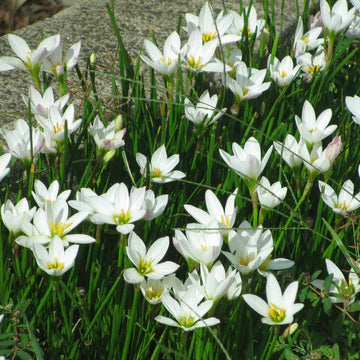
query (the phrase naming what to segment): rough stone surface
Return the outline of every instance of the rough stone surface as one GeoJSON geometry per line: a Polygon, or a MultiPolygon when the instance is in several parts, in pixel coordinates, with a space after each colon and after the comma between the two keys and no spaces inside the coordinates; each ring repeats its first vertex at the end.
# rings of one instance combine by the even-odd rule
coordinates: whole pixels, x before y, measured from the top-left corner
{"type": "MultiPolygon", "coordinates": [[[[116,54],[117,44],[113,29],[106,8],[106,0],[77,0],[76,4],[45,20],[14,32],[25,39],[33,49],[41,41],[41,33],[42,29],[46,38],[59,32],[64,50],[81,39],[82,45],[80,66],[84,66],[84,60],[92,51],[96,54],[97,62],[104,64],[110,64],[110,54],[116,54]]],[[[187,11],[198,15],[204,0],[132,0],[122,1],[114,0],[116,19],[126,48],[132,57],[136,57],[140,50],[145,38],[150,38],[149,28],[153,32],[161,46],[164,40],[172,31],[176,30],[179,16],[184,16],[187,11]]],[[[20,70],[14,70],[0,73],[0,124],[8,123],[26,115],[26,108],[20,94],[27,94],[31,81],[29,74],[20,70]]],[[[287,32],[288,27],[294,28],[298,15],[296,3],[300,4],[303,0],[276,0],[274,13],[278,31],[282,23],[283,35],[282,41],[286,41],[293,37],[293,31],[287,32]]],[[[0,38],[0,55],[13,55],[5,36],[0,38]]],[[[105,77],[98,86],[98,92],[109,92],[111,87],[109,79],[105,77]]],[[[239,0],[224,1],[227,9],[239,10],[239,0]]],[[[262,0],[254,0],[253,3],[258,11],[258,16],[262,17],[262,0]]],[[[216,11],[223,8],[221,1],[213,1],[212,5],[216,11]]]]}

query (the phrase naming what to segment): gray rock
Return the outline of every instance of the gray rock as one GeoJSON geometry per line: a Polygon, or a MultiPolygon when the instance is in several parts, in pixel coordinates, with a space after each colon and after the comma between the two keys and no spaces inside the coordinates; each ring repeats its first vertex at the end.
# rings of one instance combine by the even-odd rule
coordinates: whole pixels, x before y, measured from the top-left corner
{"type": "MultiPolygon", "coordinates": [[[[116,59],[117,41],[105,6],[106,0],[77,0],[74,5],[60,12],[53,17],[14,32],[26,40],[32,48],[36,48],[41,39],[42,30],[46,38],[59,32],[64,50],[81,39],[82,45],[80,66],[84,66],[85,60],[91,52],[95,52],[97,61],[102,64],[111,64],[111,53],[116,59]]],[[[198,15],[204,0],[130,0],[126,1],[114,1],[116,18],[126,49],[134,59],[140,51],[144,39],[151,36],[149,29],[153,32],[161,46],[165,38],[177,27],[179,16],[184,16],[187,11],[198,15]]],[[[29,74],[20,70],[15,70],[0,73],[0,124],[8,123],[21,117],[26,117],[26,108],[20,94],[28,94],[28,88],[32,84],[29,74]]],[[[275,0],[275,9],[274,14],[277,30],[283,34],[282,42],[292,40],[294,34],[293,30],[298,16],[296,3],[303,3],[303,0],[275,0]],[[287,30],[292,27],[291,33],[287,30]]],[[[98,86],[99,93],[109,94],[111,90],[111,80],[105,75],[98,86]]],[[[0,55],[13,55],[5,36],[0,38],[0,55]]],[[[239,10],[239,0],[226,1],[226,8],[235,10],[239,10]]],[[[261,0],[256,0],[252,2],[258,10],[258,16],[262,18],[261,0]]],[[[222,9],[222,1],[211,2],[215,10],[222,9]]],[[[76,82],[76,77],[71,78],[76,82]]]]}

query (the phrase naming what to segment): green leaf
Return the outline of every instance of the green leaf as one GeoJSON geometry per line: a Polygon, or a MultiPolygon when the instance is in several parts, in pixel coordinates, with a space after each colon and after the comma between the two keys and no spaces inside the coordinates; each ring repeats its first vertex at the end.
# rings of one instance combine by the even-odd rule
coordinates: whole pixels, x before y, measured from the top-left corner
{"type": "Polygon", "coordinates": [[[323,304],[324,310],[327,315],[330,315],[331,310],[332,306],[332,304],[329,298],[327,297],[325,298],[324,299],[323,304]]]}
{"type": "Polygon", "coordinates": [[[311,281],[315,280],[320,274],[321,274],[322,270],[318,270],[316,271],[312,274],[311,281]]]}
{"type": "Polygon", "coordinates": [[[282,355],[284,356],[286,360],[298,360],[301,358],[295,354],[289,349],[286,349],[284,350],[282,355]]]}
{"type": "Polygon", "coordinates": [[[360,301],[357,301],[351,304],[347,307],[347,311],[351,312],[355,312],[360,310],[360,301]]]}
{"type": "Polygon", "coordinates": [[[324,287],[325,291],[330,292],[330,290],[332,283],[333,278],[333,274],[330,274],[325,278],[324,283],[324,287]]]}

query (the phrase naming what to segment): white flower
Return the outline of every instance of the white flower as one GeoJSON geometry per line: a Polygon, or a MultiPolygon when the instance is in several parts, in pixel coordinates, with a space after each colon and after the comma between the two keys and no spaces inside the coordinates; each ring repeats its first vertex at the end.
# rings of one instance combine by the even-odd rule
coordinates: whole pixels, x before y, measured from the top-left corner
{"type": "Polygon", "coordinates": [[[223,159],[227,165],[235,171],[241,178],[247,182],[250,189],[253,189],[254,185],[253,181],[257,181],[258,178],[264,169],[268,161],[272,151],[273,146],[270,147],[263,158],[261,158],[261,150],[259,142],[253,137],[250,137],[246,142],[243,149],[239,144],[234,142],[232,145],[234,155],[230,155],[220,148],[220,154],[223,159]]]}
{"type": "Polygon", "coordinates": [[[110,187],[106,193],[99,196],[94,193],[90,190],[83,193],[84,196],[76,202],[70,202],[71,206],[77,209],[86,211],[88,208],[90,220],[96,224],[111,224],[116,225],[116,230],[122,234],[128,234],[133,230],[135,225],[133,223],[143,218],[146,212],[143,208],[142,209],[145,195],[145,187],[139,188],[132,187],[129,194],[127,186],[123,183],[116,183],[110,187]]]}
{"type": "Polygon", "coordinates": [[[159,264],[159,262],[165,255],[169,246],[169,237],[163,237],[156,240],[150,247],[147,252],[144,242],[132,231],[128,239],[128,245],[126,248],[127,255],[136,268],[129,268],[124,271],[124,279],[129,283],[140,283],[147,277],[151,279],[161,279],[165,276],[175,272],[179,267],[179,265],[171,261],[167,261],[159,264]]]}
{"type": "Polygon", "coordinates": [[[270,230],[264,232],[261,225],[254,230],[250,224],[246,221],[245,221],[240,224],[238,232],[230,231],[228,239],[230,251],[231,252],[223,251],[224,255],[228,258],[234,267],[238,269],[242,273],[247,274],[252,272],[259,268],[264,263],[268,260],[273,250],[273,239],[270,230]]]}
{"type": "Polygon", "coordinates": [[[297,62],[301,67],[301,68],[304,73],[304,78],[306,81],[310,81],[314,73],[320,72],[320,71],[324,70],[327,64],[326,54],[324,48],[320,46],[314,55],[313,55],[308,52],[303,53],[296,58],[297,62]]]}
{"type": "Polygon", "coordinates": [[[215,194],[210,190],[206,190],[205,195],[205,200],[208,213],[202,210],[191,205],[184,205],[185,210],[197,221],[203,225],[207,225],[212,222],[217,222],[217,227],[223,235],[227,235],[229,230],[228,229],[232,228],[234,224],[236,217],[236,213],[237,209],[235,206],[235,200],[237,193],[237,188],[228,198],[224,209],[215,194]]]}
{"type": "Polygon", "coordinates": [[[2,220],[7,229],[12,233],[16,235],[22,231],[23,224],[29,223],[33,217],[36,210],[36,208],[29,209],[29,205],[26,198],[22,198],[14,207],[14,205],[11,200],[7,200],[6,203],[1,206],[1,214],[2,220]]]}
{"type": "Polygon", "coordinates": [[[218,97],[215,93],[211,98],[207,89],[200,97],[198,103],[194,106],[187,97],[185,100],[185,115],[187,119],[191,121],[196,125],[204,125],[205,127],[210,125],[220,118],[226,111],[226,107],[218,112],[216,108],[218,99],[218,97]],[[215,111],[217,113],[215,116],[215,111]]]}
{"type": "Polygon", "coordinates": [[[43,67],[43,71],[54,74],[57,77],[63,74],[65,70],[68,71],[72,69],[77,63],[81,47],[81,40],[71,46],[63,57],[62,48],[60,43],[50,55],[44,60],[43,67]]]}
{"type": "Polygon", "coordinates": [[[66,201],[70,195],[71,190],[66,190],[58,194],[59,190],[59,183],[56,179],[49,185],[48,189],[40,180],[36,179],[34,183],[34,191],[32,191],[32,195],[34,199],[39,207],[44,208],[46,202],[54,203],[58,199],[62,199],[66,201]]]}
{"type": "Polygon", "coordinates": [[[30,100],[30,105],[32,114],[37,115],[41,115],[47,118],[50,106],[55,105],[60,112],[69,100],[69,94],[64,95],[55,102],[54,99],[53,89],[50,87],[47,88],[43,95],[32,86],[31,86],[29,90],[29,96],[28,98],[24,96],[22,97],[27,107],[30,100]]]}
{"type": "Polygon", "coordinates": [[[58,198],[53,203],[49,202],[45,202],[44,209],[39,208],[34,215],[33,220],[33,224],[36,229],[38,234],[30,237],[29,241],[49,243],[57,235],[63,242],[65,247],[69,247],[69,243],[88,244],[96,241],[94,238],[88,235],[82,234],[69,234],[72,230],[82,222],[87,216],[87,212],[79,212],[69,217],[69,210],[67,202],[63,198],[58,198]]]}
{"type": "Polygon", "coordinates": [[[191,33],[187,42],[181,51],[183,67],[191,71],[198,72],[217,72],[230,71],[231,69],[220,61],[216,59],[214,61],[213,57],[217,46],[217,42],[210,41],[206,42],[203,46],[202,34],[199,29],[194,29],[191,33]]]}
{"type": "Polygon", "coordinates": [[[30,129],[26,121],[22,119],[20,119],[15,122],[15,129],[11,130],[1,129],[1,133],[4,137],[6,142],[6,147],[7,151],[11,153],[15,157],[19,159],[26,165],[34,158],[38,156],[44,145],[45,141],[44,137],[40,130],[37,128],[32,127],[32,143],[30,140],[30,129]]]}
{"type": "Polygon", "coordinates": [[[212,41],[218,44],[221,42],[221,44],[227,44],[233,42],[239,41],[241,37],[237,35],[225,35],[225,33],[228,29],[232,22],[233,14],[229,12],[228,14],[224,15],[222,10],[214,21],[213,9],[209,3],[205,2],[200,12],[199,17],[188,13],[184,16],[187,23],[187,27],[183,29],[190,34],[191,32],[197,28],[199,29],[202,35],[202,39],[203,43],[212,41]]]}
{"type": "Polygon", "coordinates": [[[74,107],[71,103],[62,115],[56,105],[50,106],[48,116],[47,118],[37,114],[36,118],[39,123],[44,129],[45,134],[56,142],[56,144],[63,142],[65,135],[65,123],[67,127],[67,131],[68,135],[72,134],[75,131],[80,127],[81,123],[81,119],[74,121],[74,107]]]}
{"type": "Polygon", "coordinates": [[[173,299],[170,294],[165,294],[162,299],[162,302],[164,306],[176,320],[166,317],[158,315],[155,320],[166,325],[180,327],[185,331],[191,331],[196,328],[215,325],[221,322],[217,319],[212,317],[204,320],[203,317],[211,308],[213,304],[213,300],[208,300],[201,302],[203,300],[203,296],[194,286],[190,286],[182,297],[177,300],[173,299]]]}
{"type": "Polygon", "coordinates": [[[287,192],[287,188],[285,187],[282,188],[280,182],[277,182],[271,185],[267,178],[263,176],[260,181],[257,187],[257,191],[260,204],[264,207],[269,208],[273,208],[280,204],[285,198],[287,192]]]}
{"type": "Polygon", "coordinates": [[[350,96],[346,96],[345,101],[347,107],[353,116],[352,118],[354,122],[358,125],[360,125],[360,97],[356,95],[352,97],[350,96]]]}
{"type": "Polygon", "coordinates": [[[2,66],[0,62],[0,71],[4,71],[16,68],[23,69],[28,69],[31,73],[37,66],[39,71],[40,65],[48,55],[58,47],[60,40],[60,35],[56,35],[49,37],[45,39],[40,43],[35,51],[32,51],[25,40],[20,37],[13,34],[9,34],[8,39],[10,46],[17,56],[18,57],[14,57],[6,56],[0,57],[0,61],[5,65],[2,66]]]}
{"type": "Polygon", "coordinates": [[[147,190],[145,194],[142,209],[146,211],[144,218],[145,219],[149,221],[161,215],[165,209],[168,202],[168,196],[167,194],[163,195],[161,195],[155,198],[155,193],[151,190],[147,190]]]}
{"type": "Polygon", "coordinates": [[[300,64],[294,67],[293,64],[292,58],[289,56],[284,57],[281,62],[275,57],[272,64],[269,63],[271,55],[269,55],[268,62],[269,64],[268,67],[270,71],[271,77],[279,87],[283,87],[289,85],[293,79],[297,76],[300,68],[300,64]]]}
{"type": "Polygon", "coordinates": [[[360,192],[354,195],[354,183],[350,180],[346,180],[342,186],[338,196],[331,186],[319,180],[319,187],[322,197],[323,201],[335,212],[344,215],[359,208],[360,206],[360,192]]]}
{"type": "Polygon", "coordinates": [[[237,101],[252,99],[259,97],[262,93],[268,89],[271,83],[267,82],[263,83],[266,75],[267,69],[258,70],[254,68],[247,68],[246,64],[242,61],[237,65],[236,72],[236,79],[234,79],[227,74],[226,75],[226,86],[233,92],[236,97],[237,101]]]}
{"type": "Polygon", "coordinates": [[[100,151],[103,150],[107,151],[115,149],[125,145],[123,138],[126,132],[126,129],[117,130],[116,127],[115,120],[110,122],[106,128],[103,123],[98,116],[96,116],[93,123],[89,127],[89,132],[93,137],[97,147],[100,151]]]}
{"type": "Polygon", "coordinates": [[[327,172],[330,168],[331,164],[332,164],[326,153],[326,148],[324,151],[322,148],[321,143],[315,144],[310,153],[305,143],[302,143],[300,149],[300,154],[303,160],[303,163],[310,173],[314,175],[321,173],[327,172]]]}
{"type": "Polygon", "coordinates": [[[207,266],[211,266],[220,254],[223,241],[223,239],[219,231],[213,230],[217,226],[217,222],[212,222],[206,225],[198,224],[188,224],[186,228],[186,236],[179,230],[175,230],[175,236],[173,239],[173,243],[176,249],[184,256],[187,261],[191,260],[198,263],[202,263],[207,266]]]}
{"type": "Polygon", "coordinates": [[[195,269],[193,273],[189,274],[189,278],[197,288],[204,296],[208,300],[212,300],[216,302],[226,295],[230,286],[234,279],[237,270],[231,270],[226,273],[224,268],[221,262],[217,261],[212,267],[210,271],[208,269],[204,264],[200,264],[200,279],[195,269]]]}
{"type": "Polygon", "coordinates": [[[269,274],[267,278],[266,288],[267,302],[266,302],[261,298],[255,295],[249,294],[243,295],[243,298],[248,305],[254,310],[263,316],[262,322],[269,325],[278,325],[289,324],[293,322],[293,315],[302,309],[304,305],[300,303],[295,303],[298,287],[298,282],[295,281],[288,285],[283,294],[277,280],[273,274],[269,274]]]}
{"type": "MultiPolygon", "coordinates": [[[[339,268],[329,259],[325,259],[326,267],[329,275],[333,275],[332,282],[329,292],[332,296],[328,297],[332,303],[343,303],[347,306],[355,301],[356,294],[360,292],[360,280],[352,268],[350,269],[348,281],[347,282],[343,274],[339,268]]],[[[317,279],[311,282],[312,285],[320,289],[324,289],[324,281],[317,279]]]]}
{"type": "Polygon", "coordinates": [[[230,12],[233,16],[233,20],[231,25],[228,31],[229,34],[236,34],[242,36],[244,30],[245,24],[245,18],[247,18],[247,26],[246,30],[249,37],[256,33],[256,39],[260,36],[263,29],[265,25],[265,19],[259,19],[258,21],[256,9],[254,6],[249,7],[251,8],[245,7],[240,15],[236,12],[231,10],[230,12]]]}
{"type": "Polygon", "coordinates": [[[73,266],[79,249],[79,245],[71,245],[65,251],[63,242],[59,236],[55,236],[52,240],[48,249],[41,245],[33,245],[33,252],[38,265],[41,269],[47,273],[52,276],[60,276],[67,271],[73,266]]]}
{"type": "Polygon", "coordinates": [[[297,27],[295,33],[294,43],[293,47],[295,51],[295,56],[296,58],[304,53],[308,50],[313,50],[317,48],[324,43],[324,39],[319,37],[323,29],[319,26],[313,28],[304,34],[303,33],[303,24],[302,17],[299,17],[297,27]]]}
{"type": "MultiPolygon", "coordinates": [[[[242,280],[239,272],[237,270],[231,282],[227,292],[227,296],[228,300],[232,300],[240,296],[242,289],[242,280]]],[[[231,270],[231,267],[229,267],[227,272],[228,274],[231,270]]]]}
{"type": "Polygon", "coordinates": [[[303,106],[302,115],[301,120],[296,114],[295,117],[296,124],[301,136],[308,144],[313,145],[321,142],[325,138],[331,134],[337,129],[337,125],[332,125],[328,126],[332,116],[332,112],[331,109],[325,109],[317,118],[313,108],[309,101],[306,100],[303,106]]]}
{"type": "Polygon", "coordinates": [[[295,138],[295,137],[290,134],[287,134],[284,143],[278,142],[279,141],[274,141],[274,147],[276,151],[280,154],[285,162],[292,168],[299,167],[302,163],[302,159],[300,155],[300,148],[301,142],[297,142],[295,138]]]}
{"type": "Polygon", "coordinates": [[[10,153],[6,153],[0,156],[0,181],[2,181],[7,175],[10,171],[10,168],[7,167],[11,159],[11,155],[10,153]]]}
{"type": "Polygon", "coordinates": [[[145,176],[147,176],[147,167],[149,167],[150,177],[151,181],[159,183],[165,183],[173,181],[178,180],[186,176],[183,172],[175,170],[173,172],[173,168],[179,163],[179,155],[177,154],[173,155],[168,158],[167,155],[165,145],[161,145],[152,155],[150,165],[147,161],[146,156],[140,153],[136,153],[136,160],[140,168],[140,173],[145,176]]]}
{"type": "Polygon", "coordinates": [[[144,46],[148,56],[140,55],[142,60],[149,66],[158,72],[164,75],[171,75],[177,70],[178,58],[180,51],[180,38],[177,32],[172,32],[165,41],[164,46],[164,50],[162,54],[161,52],[155,44],[148,40],[144,40],[144,46]]]}
{"type": "Polygon", "coordinates": [[[147,301],[151,304],[154,305],[161,303],[163,295],[169,292],[165,284],[166,277],[162,278],[164,279],[157,279],[145,278],[140,284],[140,289],[146,301],[147,301]]]}
{"type": "Polygon", "coordinates": [[[356,9],[354,8],[348,10],[347,0],[337,0],[331,9],[327,1],[325,0],[320,0],[320,8],[322,20],[327,30],[334,34],[342,32],[346,29],[353,20],[356,9]]]}

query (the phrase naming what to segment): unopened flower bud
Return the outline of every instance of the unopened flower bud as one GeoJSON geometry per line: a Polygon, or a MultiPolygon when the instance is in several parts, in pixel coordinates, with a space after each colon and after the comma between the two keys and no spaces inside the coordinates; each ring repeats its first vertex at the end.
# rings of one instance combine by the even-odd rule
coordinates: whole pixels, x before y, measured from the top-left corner
{"type": "Polygon", "coordinates": [[[325,150],[326,157],[328,158],[331,164],[333,163],[339,154],[341,150],[341,137],[342,136],[338,135],[334,137],[334,138],[328,145],[325,150]]]}
{"type": "Polygon", "coordinates": [[[296,323],[292,323],[294,324],[290,324],[284,331],[282,335],[283,338],[286,338],[291,335],[297,330],[298,326],[298,324],[296,323]]]}
{"type": "Polygon", "coordinates": [[[115,124],[114,128],[115,132],[116,132],[122,129],[124,125],[123,117],[120,113],[120,115],[116,116],[115,120],[115,124]]]}
{"type": "Polygon", "coordinates": [[[113,149],[109,151],[105,153],[105,154],[103,158],[104,163],[106,163],[110,161],[115,154],[115,149],[113,149]]]}
{"type": "Polygon", "coordinates": [[[89,58],[90,64],[92,64],[96,61],[96,57],[95,53],[91,53],[90,57],[89,58]]]}

